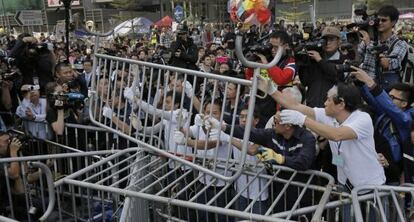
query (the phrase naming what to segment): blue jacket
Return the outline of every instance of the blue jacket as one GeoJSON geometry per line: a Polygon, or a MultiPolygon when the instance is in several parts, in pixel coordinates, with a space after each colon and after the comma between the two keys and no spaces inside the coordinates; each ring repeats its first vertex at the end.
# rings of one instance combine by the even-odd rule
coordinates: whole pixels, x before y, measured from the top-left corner
{"type": "MultiPolygon", "coordinates": [[[[315,158],[316,154],[316,146],[315,148],[316,141],[314,137],[311,132],[305,129],[300,127],[296,127],[292,137],[287,140],[282,136],[275,133],[274,129],[270,129],[252,128],[250,134],[250,141],[252,142],[274,150],[276,152],[283,155],[285,157],[285,161],[284,165],[293,169],[298,170],[305,170],[310,169],[315,158]]],[[[244,134],[244,127],[239,126],[235,126],[234,129],[233,136],[242,139],[244,134]]],[[[227,126],[226,133],[230,134],[230,130],[227,126]]]]}
{"type": "Polygon", "coordinates": [[[374,128],[380,132],[386,139],[390,145],[392,157],[395,162],[400,162],[402,155],[403,145],[410,141],[410,135],[412,118],[411,114],[414,110],[413,108],[405,111],[402,110],[395,105],[394,104],[389,96],[380,86],[376,86],[375,89],[370,90],[365,84],[361,89],[363,95],[366,101],[370,106],[374,108],[375,113],[374,128]]]}

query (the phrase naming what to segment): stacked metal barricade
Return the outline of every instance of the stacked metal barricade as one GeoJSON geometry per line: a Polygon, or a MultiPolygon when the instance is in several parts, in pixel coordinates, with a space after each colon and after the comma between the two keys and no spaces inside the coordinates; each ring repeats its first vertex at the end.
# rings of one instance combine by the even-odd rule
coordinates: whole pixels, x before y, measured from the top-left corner
{"type": "MultiPolygon", "coordinates": [[[[414,197],[414,188],[409,185],[402,187],[375,187],[355,188],[352,194],[337,191],[332,176],[319,171],[300,172],[281,166],[268,167],[257,161],[252,161],[248,155],[249,138],[257,89],[257,78],[251,81],[116,57],[98,53],[100,38],[96,38],[91,96],[89,102],[90,119],[97,127],[66,124],[66,131],[74,130],[75,138],[66,138],[67,145],[58,144],[47,140],[41,140],[50,148],[55,147],[54,154],[28,157],[1,159],[5,176],[11,164],[18,163],[23,175],[27,175],[26,170],[30,166],[39,169],[40,178],[34,183],[23,180],[27,220],[72,221],[201,221],[199,214],[208,214],[207,221],[219,220],[234,221],[342,221],[341,212],[346,208],[352,209],[349,220],[368,221],[362,215],[362,210],[367,211],[364,215],[377,214],[382,221],[406,221],[413,216],[413,206],[405,207],[403,195],[414,197]],[[207,134],[213,126],[204,121],[213,115],[213,108],[205,105],[220,102],[219,125],[224,123],[224,108],[227,104],[229,83],[236,87],[236,98],[241,98],[244,87],[249,88],[248,116],[239,155],[232,155],[234,147],[228,143],[224,157],[218,151],[218,143],[212,148],[207,140],[187,150],[189,133],[185,134],[184,146],[176,145],[173,138],[175,130],[190,129],[190,122],[195,122],[196,113],[203,113],[205,118],[198,126],[199,133],[207,134]],[[250,199],[246,207],[242,209],[234,207],[246,192],[248,195],[254,183],[261,188],[250,199]],[[253,207],[266,192],[269,204],[263,214],[253,213],[253,207]],[[214,190],[218,182],[224,185],[211,196],[204,197],[204,202],[199,201],[209,188],[214,190]],[[217,202],[222,195],[226,196],[224,206],[218,206],[217,202]],[[32,207],[42,213],[36,217],[29,212],[32,207]],[[391,213],[382,207],[384,199],[390,207],[391,213]],[[39,204],[33,204],[33,196],[38,199],[39,204]],[[245,178],[244,182],[236,183],[241,178],[245,178]],[[193,96],[199,90],[198,99],[193,96]]],[[[240,60],[247,66],[256,68],[255,73],[257,77],[260,68],[268,68],[276,64],[281,55],[281,50],[270,64],[258,64],[247,61],[241,53],[241,37],[237,38],[237,53],[240,60]]],[[[13,187],[8,183],[7,190],[9,207],[7,217],[16,218],[12,201],[13,187]]],[[[236,106],[231,121],[226,123],[232,137],[236,124],[236,106]]]]}

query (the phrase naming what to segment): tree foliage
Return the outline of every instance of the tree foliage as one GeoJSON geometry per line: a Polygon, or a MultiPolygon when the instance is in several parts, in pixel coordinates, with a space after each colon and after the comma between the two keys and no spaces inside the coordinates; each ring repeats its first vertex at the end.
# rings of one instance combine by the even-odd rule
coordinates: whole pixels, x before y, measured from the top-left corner
{"type": "Polygon", "coordinates": [[[113,2],[111,4],[113,7],[122,10],[133,10],[137,8],[139,3],[139,1],[135,0],[113,0],[113,2]]]}
{"type": "Polygon", "coordinates": [[[287,10],[279,10],[280,16],[284,18],[289,21],[293,21],[295,22],[301,20],[302,20],[307,16],[308,12],[309,11],[298,11],[299,6],[303,4],[308,3],[311,1],[309,0],[281,0],[280,2],[287,4],[289,4],[289,9],[287,10]]]}

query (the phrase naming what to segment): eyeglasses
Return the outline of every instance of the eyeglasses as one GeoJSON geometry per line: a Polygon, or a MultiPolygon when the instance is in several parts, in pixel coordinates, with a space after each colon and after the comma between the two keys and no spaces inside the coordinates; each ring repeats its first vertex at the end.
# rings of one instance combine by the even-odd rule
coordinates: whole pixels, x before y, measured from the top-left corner
{"type": "Polygon", "coordinates": [[[403,102],[407,101],[406,100],[401,98],[396,97],[392,95],[389,95],[392,100],[397,100],[403,102]]]}
{"type": "Polygon", "coordinates": [[[380,18],[382,19],[379,19],[379,23],[380,22],[384,23],[390,20],[385,18],[384,18],[380,18]]]}

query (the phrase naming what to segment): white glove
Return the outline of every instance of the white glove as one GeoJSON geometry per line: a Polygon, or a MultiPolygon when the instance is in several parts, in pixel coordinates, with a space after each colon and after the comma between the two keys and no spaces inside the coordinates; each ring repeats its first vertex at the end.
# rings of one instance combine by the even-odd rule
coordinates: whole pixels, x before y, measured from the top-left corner
{"type": "Polygon", "coordinates": [[[193,96],[193,88],[190,82],[186,81],[187,82],[183,83],[184,91],[186,96],[190,98],[194,97],[193,96]]]}
{"type": "Polygon", "coordinates": [[[103,116],[112,120],[112,117],[113,113],[112,109],[106,106],[104,106],[103,109],[103,116]]]}
{"type": "Polygon", "coordinates": [[[219,140],[223,142],[230,142],[231,140],[230,136],[222,131],[220,130],[222,129],[214,129],[214,128],[210,131],[209,135],[209,139],[212,140],[219,140]]]}
{"type": "Polygon", "coordinates": [[[206,116],[204,122],[205,127],[207,130],[212,129],[220,129],[221,131],[221,126],[220,121],[219,121],[213,117],[206,116]]]}
{"type": "Polygon", "coordinates": [[[135,113],[132,113],[130,116],[130,120],[131,124],[135,130],[136,129],[138,131],[142,131],[143,127],[142,126],[141,120],[139,119],[135,113]]]}
{"type": "Polygon", "coordinates": [[[259,90],[270,95],[271,95],[276,92],[278,87],[277,85],[272,79],[263,77],[264,76],[259,75],[258,78],[258,84],[257,86],[259,90]]]}
{"type": "Polygon", "coordinates": [[[176,130],[174,133],[174,142],[179,145],[184,145],[186,141],[184,133],[180,132],[182,131],[176,130]]]}
{"type": "Polygon", "coordinates": [[[296,125],[303,126],[304,123],[306,118],[306,115],[294,110],[283,110],[280,115],[281,117],[281,124],[291,124],[296,125]]]}
{"type": "Polygon", "coordinates": [[[189,117],[189,113],[188,112],[186,109],[178,109],[173,112],[175,121],[177,121],[178,127],[180,128],[184,126],[187,121],[189,117]]]}
{"type": "Polygon", "coordinates": [[[204,124],[204,115],[202,114],[197,114],[195,115],[194,124],[196,126],[203,126],[204,124]]]}
{"type": "Polygon", "coordinates": [[[134,97],[134,95],[133,91],[131,87],[125,87],[125,90],[124,88],[123,94],[124,98],[125,98],[130,102],[132,102],[134,97]]]}
{"type": "Polygon", "coordinates": [[[88,94],[87,94],[89,99],[90,98],[91,98],[93,94],[97,93],[96,92],[89,89],[88,90],[88,94]]]}

